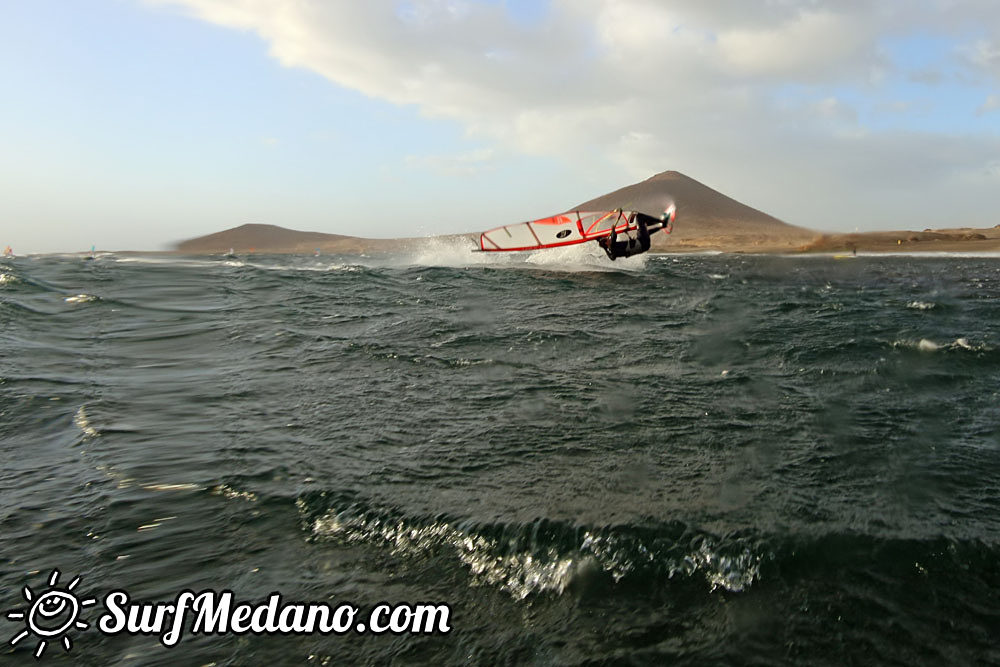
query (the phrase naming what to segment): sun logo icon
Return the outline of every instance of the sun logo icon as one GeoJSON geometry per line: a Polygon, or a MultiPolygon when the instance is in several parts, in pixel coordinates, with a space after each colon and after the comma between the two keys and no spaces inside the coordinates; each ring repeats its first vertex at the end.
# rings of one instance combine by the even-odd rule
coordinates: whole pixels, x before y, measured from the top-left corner
{"type": "Polygon", "coordinates": [[[85,630],[90,626],[87,622],[79,619],[82,608],[96,604],[96,599],[80,600],[73,591],[80,581],[80,576],[75,577],[65,588],[57,588],[60,573],[57,569],[52,571],[48,581],[49,589],[37,596],[28,585],[23,588],[23,596],[29,604],[28,609],[8,611],[7,616],[8,620],[17,621],[25,621],[25,628],[10,640],[12,647],[33,633],[39,639],[34,655],[36,659],[40,659],[49,641],[58,641],[61,637],[61,642],[66,652],[71,649],[72,643],[67,633],[72,629],[85,630]]]}

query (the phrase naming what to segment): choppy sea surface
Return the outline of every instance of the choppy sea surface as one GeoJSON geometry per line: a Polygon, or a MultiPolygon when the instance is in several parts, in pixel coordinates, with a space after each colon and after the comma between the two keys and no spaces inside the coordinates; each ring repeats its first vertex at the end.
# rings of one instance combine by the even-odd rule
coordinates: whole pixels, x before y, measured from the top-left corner
{"type": "Polygon", "coordinates": [[[610,263],[593,248],[497,258],[442,246],[401,257],[301,257],[42,256],[0,261],[0,640],[0,663],[112,665],[392,664],[573,665],[999,664],[1000,660],[1000,257],[905,257],[655,256],[610,263]],[[181,591],[230,590],[240,601],[260,603],[275,591],[288,600],[357,605],[434,603],[450,605],[450,633],[187,635],[168,649],[156,633],[104,635],[97,628],[104,594],[115,588],[142,602],[173,601],[181,591]],[[26,622],[55,569],[77,598],[96,598],[60,636],[41,637],[26,622]]]}

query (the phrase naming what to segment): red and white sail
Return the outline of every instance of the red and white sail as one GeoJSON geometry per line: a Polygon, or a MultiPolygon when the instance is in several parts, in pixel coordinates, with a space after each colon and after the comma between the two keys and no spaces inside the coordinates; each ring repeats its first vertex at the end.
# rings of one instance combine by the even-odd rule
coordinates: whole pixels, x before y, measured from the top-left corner
{"type": "Polygon", "coordinates": [[[637,230],[636,225],[629,223],[632,211],[615,210],[608,212],[572,212],[532,221],[498,227],[482,233],[479,242],[480,250],[489,252],[506,251],[524,251],[573,245],[599,239],[610,235],[613,227],[617,233],[637,230]]]}

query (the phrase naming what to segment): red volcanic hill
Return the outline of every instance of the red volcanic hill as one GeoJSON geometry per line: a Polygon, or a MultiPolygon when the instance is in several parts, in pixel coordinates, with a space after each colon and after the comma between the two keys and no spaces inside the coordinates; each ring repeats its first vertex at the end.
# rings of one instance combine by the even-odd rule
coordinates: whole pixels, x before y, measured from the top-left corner
{"type": "Polygon", "coordinates": [[[731,198],[679,172],[666,171],[639,183],[631,185],[583,203],[570,210],[612,210],[618,207],[640,211],[658,217],[672,200],[677,206],[677,218],[674,231],[670,236],[655,234],[653,250],[678,249],[690,250],[694,249],[746,251],[788,251],[798,249],[817,240],[822,235],[818,232],[791,225],[731,198]]]}

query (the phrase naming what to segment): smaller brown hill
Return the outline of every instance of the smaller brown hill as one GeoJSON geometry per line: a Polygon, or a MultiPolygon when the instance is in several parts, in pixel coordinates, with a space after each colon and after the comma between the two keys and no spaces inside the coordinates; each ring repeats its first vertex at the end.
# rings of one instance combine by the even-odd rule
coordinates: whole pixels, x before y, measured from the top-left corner
{"type": "Polygon", "coordinates": [[[654,235],[654,250],[682,250],[703,249],[759,252],[796,250],[814,241],[821,235],[814,231],[791,225],[735,200],[679,172],[666,171],[639,183],[631,185],[583,203],[570,210],[609,210],[621,207],[640,211],[658,217],[672,200],[677,206],[677,220],[674,231],[670,236],[654,235]]]}
{"type": "Polygon", "coordinates": [[[238,227],[184,241],[176,246],[178,252],[190,254],[223,254],[231,249],[238,254],[245,254],[249,252],[289,253],[308,254],[318,249],[325,253],[358,253],[395,246],[397,242],[391,240],[369,239],[333,234],[297,231],[270,224],[245,224],[238,227]]]}

